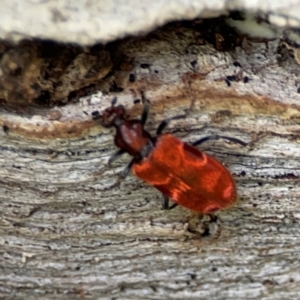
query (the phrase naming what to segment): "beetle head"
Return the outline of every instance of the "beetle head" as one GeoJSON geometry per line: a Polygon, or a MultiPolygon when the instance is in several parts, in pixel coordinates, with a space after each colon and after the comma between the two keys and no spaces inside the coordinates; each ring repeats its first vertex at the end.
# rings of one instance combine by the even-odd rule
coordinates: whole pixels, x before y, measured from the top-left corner
{"type": "Polygon", "coordinates": [[[105,109],[102,115],[101,125],[106,128],[114,126],[118,126],[125,116],[125,108],[121,105],[115,106],[116,102],[117,102],[117,98],[114,98],[111,103],[111,106],[105,109]]]}

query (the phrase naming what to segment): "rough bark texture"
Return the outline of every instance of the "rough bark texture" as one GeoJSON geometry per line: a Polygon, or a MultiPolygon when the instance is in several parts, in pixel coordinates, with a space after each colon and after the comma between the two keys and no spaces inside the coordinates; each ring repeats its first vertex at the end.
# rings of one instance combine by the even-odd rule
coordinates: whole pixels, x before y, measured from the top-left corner
{"type": "Polygon", "coordinates": [[[0,113],[1,132],[0,171],[0,296],[13,299],[143,299],[299,299],[300,204],[299,99],[299,65],[291,58],[277,60],[279,40],[252,40],[242,36],[239,45],[220,51],[201,38],[193,26],[179,26],[176,30],[168,28],[159,30],[147,38],[125,40],[118,47],[119,57],[123,54],[130,63],[119,67],[103,84],[102,91],[113,82],[124,89],[121,93],[99,94],[83,98],[78,102],[50,109],[29,107],[13,111],[4,106],[0,113]],[[93,121],[90,115],[95,110],[103,111],[115,94],[133,118],[141,112],[141,103],[135,103],[140,90],[144,90],[152,105],[147,129],[152,133],[161,120],[181,113],[193,104],[188,118],[170,123],[168,131],[189,143],[212,133],[220,133],[253,143],[244,148],[221,141],[207,143],[201,148],[226,164],[236,180],[240,201],[235,207],[217,214],[219,222],[214,222],[207,217],[196,216],[181,208],[165,212],[160,209],[161,194],[132,176],[120,181],[118,174],[130,157],[121,158],[111,170],[106,165],[108,158],[115,150],[113,143],[113,130],[105,130],[93,121]],[[224,79],[235,74],[234,78],[228,87],[224,79]]]}

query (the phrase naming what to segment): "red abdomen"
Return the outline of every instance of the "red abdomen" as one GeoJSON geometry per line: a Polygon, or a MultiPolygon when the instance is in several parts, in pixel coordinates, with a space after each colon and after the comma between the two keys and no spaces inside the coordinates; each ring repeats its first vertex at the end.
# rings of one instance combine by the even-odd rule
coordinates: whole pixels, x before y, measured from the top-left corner
{"type": "Polygon", "coordinates": [[[236,202],[237,198],[236,188],[232,177],[227,169],[217,160],[194,147],[184,143],[172,135],[167,134],[158,137],[154,148],[149,155],[140,162],[132,165],[132,172],[138,177],[156,188],[168,197],[180,205],[197,212],[205,213],[209,213],[226,208],[232,205],[236,202]]]}

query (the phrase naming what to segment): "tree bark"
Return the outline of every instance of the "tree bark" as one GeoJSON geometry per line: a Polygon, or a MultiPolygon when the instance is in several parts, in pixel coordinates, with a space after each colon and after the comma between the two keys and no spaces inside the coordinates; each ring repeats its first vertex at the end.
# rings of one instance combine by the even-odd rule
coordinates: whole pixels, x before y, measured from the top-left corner
{"type": "Polygon", "coordinates": [[[279,38],[268,40],[256,40],[243,36],[238,37],[241,42],[233,48],[221,49],[202,39],[195,26],[176,26],[167,26],[143,38],[133,38],[122,41],[109,50],[118,58],[127,58],[115,64],[112,75],[100,82],[100,93],[82,98],[79,102],[47,109],[29,107],[12,111],[6,105],[1,109],[0,194],[1,213],[0,218],[0,296],[12,299],[73,299],[82,297],[93,299],[299,299],[300,237],[299,181],[300,167],[299,136],[300,126],[299,66],[295,60],[278,55],[279,38]],[[235,207],[217,213],[217,222],[206,216],[196,215],[180,207],[170,211],[161,210],[161,196],[158,191],[132,176],[122,181],[118,175],[129,160],[128,156],[123,157],[108,168],[107,160],[116,149],[113,144],[114,130],[105,129],[92,119],[91,112],[104,110],[115,95],[131,117],[138,117],[142,108],[139,95],[142,89],[151,103],[151,113],[146,127],[153,134],[162,120],[190,110],[186,118],[172,122],[167,131],[190,143],[209,134],[222,134],[249,142],[249,146],[243,147],[221,140],[206,143],[200,148],[224,163],[235,179],[240,199],[235,207]],[[122,87],[123,91],[106,93],[112,84],[122,87]]]}

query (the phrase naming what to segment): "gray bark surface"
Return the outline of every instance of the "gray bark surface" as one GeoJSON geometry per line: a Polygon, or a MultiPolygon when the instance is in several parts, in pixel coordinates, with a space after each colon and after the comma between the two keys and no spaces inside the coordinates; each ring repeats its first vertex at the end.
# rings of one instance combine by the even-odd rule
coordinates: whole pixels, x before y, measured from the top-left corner
{"type": "MultiPolygon", "coordinates": [[[[278,299],[299,299],[300,207],[300,157],[299,144],[300,120],[298,83],[299,79],[299,66],[295,59],[277,60],[279,39],[259,41],[244,37],[240,47],[222,52],[198,39],[193,28],[185,28],[176,30],[161,29],[152,37],[125,40],[119,50],[131,61],[129,68],[120,68],[109,80],[124,88],[124,92],[88,96],[75,103],[49,109],[28,108],[12,111],[4,107],[0,110],[0,148],[0,295],[7,299],[278,299]],[[117,161],[112,169],[107,167],[107,160],[116,149],[113,144],[113,130],[104,129],[91,119],[91,113],[96,110],[103,111],[114,95],[118,95],[118,102],[124,105],[131,117],[138,117],[142,108],[140,103],[134,105],[134,100],[140,97],[139,90],[144,90],[152,105],[147,128],[152,134],[163,119],[180,114],[194,102],[191,112],[185,119],[172,122],[167,130],[189,143],[207,135],[220,133],[253,143],[245,148],[223,141],[209,142],[200,147],[226,165],[235,179],[240,199],[235,207],[218,213],[218,222],[211,222],[207,216],[197,216],[180,207],[170,211],[162,211],[160,207],[161,196],[158,191],[132,176],[121,181],[118,175],[129,160],[128,155],[117,161]],[[223,79],[234,74],[240,79],[228,86],[223,79]],[[136,82],[128,81],[129,74],[135,74],[136,82]],[[237,60],[243,68],[233,66],[237,60]],[[244,76],[248,76],[250,82],[244,83],[244,76]],[[140,64],[150,64],[146,69],[140,64]],[[192,227],[197,233],[188,232],[192,227]]],[[[102,92],[109,83],[104,81],[102,92]]]]}

